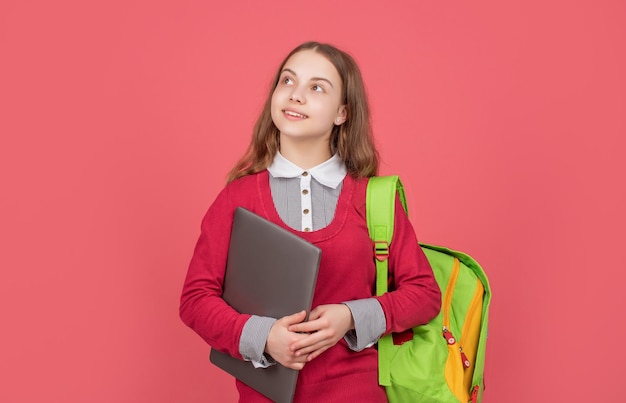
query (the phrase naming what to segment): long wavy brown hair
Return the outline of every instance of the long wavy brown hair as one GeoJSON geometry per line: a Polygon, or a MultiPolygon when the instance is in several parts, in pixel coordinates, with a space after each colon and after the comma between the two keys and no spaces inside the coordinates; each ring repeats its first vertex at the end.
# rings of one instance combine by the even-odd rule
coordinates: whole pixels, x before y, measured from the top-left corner
{"type": "Polygon", "coordinates": [[[353,58],[348,54],[329,44],[314,42],[306,42],[293,49],[284,60],[278,69],[262,111],[254,127],[251,141],[245,153],[228,175],[228,182],[244,176],[262,171],[270,165],[280,146],[279,139],[279,131],[272,120],[271,115],[271,101],[272,95],[277,85],[284,66],[290,57],[298,52],[305,50],[313,50],[325,56],[336,68],[342,80],[342,88],[343,104],[347,106],[347,119],[342,125],[334,126],[330,138],[331,155],[337,153],[346,165],[349,174],[357,178],[362,178],[376,175],[378,168],[378,153],[375,147],[371,128],[369,106],[361,72],[353,58]]]}

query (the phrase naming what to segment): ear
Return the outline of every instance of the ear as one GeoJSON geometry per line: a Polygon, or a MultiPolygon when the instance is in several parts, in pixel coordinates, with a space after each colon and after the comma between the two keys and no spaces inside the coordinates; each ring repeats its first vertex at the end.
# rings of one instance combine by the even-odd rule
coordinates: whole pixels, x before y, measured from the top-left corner
{"type": "Polygon", "coordinates": [[[347,105],[341,105],[339,108],[337,115],[335,119],[334,124],[338,126],[342,124],[347,120],[348,114],[347,105]]]}

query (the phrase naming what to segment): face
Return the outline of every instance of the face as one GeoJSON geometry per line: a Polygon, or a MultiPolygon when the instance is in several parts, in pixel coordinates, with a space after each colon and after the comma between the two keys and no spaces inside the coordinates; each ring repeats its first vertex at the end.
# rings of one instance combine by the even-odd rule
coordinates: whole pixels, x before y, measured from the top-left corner
{"type": "Polygon", "coordinates": [[[292,55],[285,64],[280,74],[280,78],[271,98],[271,114],[273,122],[279,130],[282,138],[287,137],[294,139],[319,139],[328,140],[334,125],[340,125],[345,122],[347,115],[347,108],[342,102],[342,81],[336,68],[325,56],[312,50],[305,50],[292,55]]]}

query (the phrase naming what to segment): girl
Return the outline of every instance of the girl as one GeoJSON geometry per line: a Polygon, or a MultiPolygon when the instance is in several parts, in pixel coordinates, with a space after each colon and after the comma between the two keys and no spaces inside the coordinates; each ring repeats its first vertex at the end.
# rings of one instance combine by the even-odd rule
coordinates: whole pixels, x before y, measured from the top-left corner
{"type": "MultiPolygon", "coordinates": [[[[229,182],[210,207],[202,222],[201,231],[183,288],[180,310],[181,319],[214,348],[254,364],[259,370],[277,363],[300,371],[293,402],[387,402],[385,391],[378,385],[376,341],[384,334],[403,331],[427,322],[439,313],[441,295],[427,260],[419,247],[411,224],[397,200],[393,245],[390,249],[389,266],[396,290],[374,298],[375,269],[373,250],[366,223],[365,202],[367,179],[377,173],[378,159],[370,128],[368,105],[360,71],[349,55],[328,44],[309,42],[296,47],[281,64],[246,153],[229,174],[229,182]],[[293,232],[323,249],[310,318],[304,323],[305,311],[282,318],[269,318],[237,313],[221,297],[228,247],[234,210],[239,205],[293,232]]],[[[241,402],[266,402],[270,400],[237,380],[241,402]]]]}

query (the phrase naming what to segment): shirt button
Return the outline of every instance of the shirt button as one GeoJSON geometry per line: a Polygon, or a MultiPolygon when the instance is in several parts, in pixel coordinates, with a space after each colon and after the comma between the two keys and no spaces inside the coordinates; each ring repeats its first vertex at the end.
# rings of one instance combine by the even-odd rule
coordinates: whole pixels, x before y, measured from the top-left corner
{"type": "Polygon", "coordinates": [[[304,228],[305,233],[306,232],[310,232],[311,231],[310,228],[306,227],[307,228],[304,228]]]}
{"type": "Polygon", "coordinates": [[[310,192],[306,189],[304,189],[303,191],[302,189],[302,194],[305,195],[306,195],[310,192]]]}
{"type": "Polygon", "coordinates": [[[308,172],[306,171],[305,170],[302,174],[302,176],[306,176],[304,177],[308,176],[308,172]]]}
{"type": "Polygon", "coordinates": [[[309,209],[304,209],[303,212],[303,214],[308,214],[309,213],[309,209]]]}

